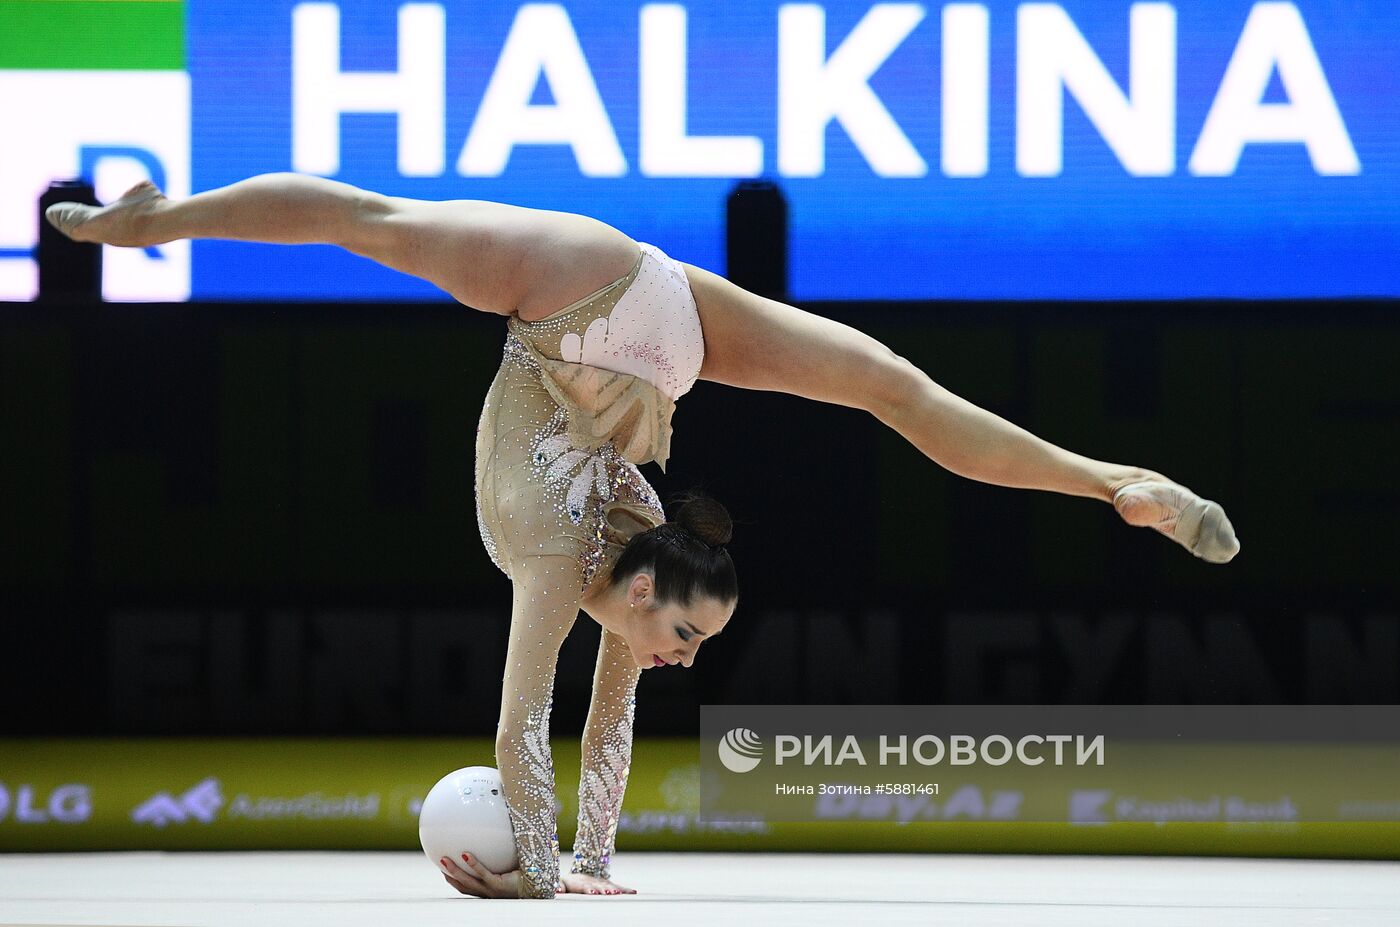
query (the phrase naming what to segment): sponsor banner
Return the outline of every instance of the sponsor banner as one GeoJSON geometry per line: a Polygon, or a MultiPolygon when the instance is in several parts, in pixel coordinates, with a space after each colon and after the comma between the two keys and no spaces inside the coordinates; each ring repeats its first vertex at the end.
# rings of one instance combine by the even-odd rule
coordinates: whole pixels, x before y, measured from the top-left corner
{"type": "MultiPolygon", "coordinates": [[[[139,180],[151,179],[173,198],[190,195],[190,80],[185,68],[185,7],[174,0],[39,0],[15,0],[0,5],[0,125],[8,129],[0,175],[0,299],[29,300],[38,296],[38,272],[33,253],[39,225],[38,200],[51,181],[82,177],[94,185],[99,201],[110,202],[139,180]]],[[[190,241],[180,241],[143,249],[103,247],[103,297],[109,301],[182,301],[190,298],[190,241]]]]}
{"type": "Polygon", "coordinates": [[[702,819],[731,821],[952,820],[963,816],[970,800],[981,810],[984,792],[992,801],[981,813],[990,819],[1092,825],[1131,822],[1218,822],[1238,824],[1400,820],[1400,706],[703,706],[702,711],[702,819]]]}
{"type": "MultiPolygon", "coordinates": [[[[32,300],[38,292],[38,265],[31,252],[37,240],[39,199],[52,180],[82,177],[93,183],[99,201],[111,202],[139,180],[151,179],[171,197],[182,198],[190,195],[189,76],[182,71],[114,70],[110,71],[0,70],[0,125],[45,126],[5,151],[4,171],[0,173],[0,299],[32,300]]],[[[191,241],[181,240],[141,249],[103,246],[103,298],[109,301],[182,301],[189,298],[191,241]]]]}
{"type": "MultiPolygon", "coordinates": [[[[467,765],[494,765],[494,741],[479,739],[0,740],[0,851],[115,850],[412,849],[418,846],[417,817],[423,798],[442,775],[467,765]]],[[[617,837],[618,850],[771,850],[1228,854],[1330,857],[1400,858],[1400,823],[1313,823],[1282,819],[1263,824],[1241,823],[1222,815],[1205,823],[1123,813],[1121,799],[1140,792],[1060,798],[1063,808],[1076,807],[1094,820],[1038,823],[1028,819],[1028,797],[1011,786],[967,778],[939,796],[934,812],[901,820],[854,803],[849,813],[814,823],[718,820],[702,814],[702,742],[684,738],[637,741],[617,837]]],[[[553,744],[560,840],[567,853],[575,830],[579,751],[575,739],[553,744]]],[[[1180,780],[1177,793],[1199,802],[1221,794],[1206,775],[1180,780]]],[[[1364,805],[1365,817],[1376,820],[1376,807],[1364,805]]]]}
{"type": "MultiPolygon", "coordinates": [[[[1390,296],[1400,293],[1400,221],[1389,207],[1400,188],[1397,71],[1387,66],[1400,28],[1400,9],[1382,0],[1234,0],[894,3],[843,0],[821,3],[510,3],[359,0],[17,1],[0,4],[0,69],[14,80],[0,88],[0,125],[7,129],[0,215],[21,216],[21,226],[0,228],[0,299],[32,299],[36,162],[43,180],[83,175],[110,201],[134,178],[166,179],[175,198],[274,170],[323,175],[392,195],[434,200],[485,199],[592,215],[693,264],[724,272],[725,200],[739,178],[777,180],[788,202],[793,299],[1065,299],[1390,296]],[[170,79],[147,88],[112,83],[117,73],[170,79]],[[98,162],[125,159],[119,180],[98,162]]],[[[107,248],[107,299],[447,299],[437,287],[338,249],[200,240],[189,254],[165,245],[124,261],[107,248]]]]}

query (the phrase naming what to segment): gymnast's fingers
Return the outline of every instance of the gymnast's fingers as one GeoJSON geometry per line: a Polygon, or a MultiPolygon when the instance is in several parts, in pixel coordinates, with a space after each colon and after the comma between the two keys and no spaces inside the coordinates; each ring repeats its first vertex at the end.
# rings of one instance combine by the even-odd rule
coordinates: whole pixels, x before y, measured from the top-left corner
{"type": "Polygon", "coordinates": [[[443,873],[447,882],[463,894],[486,898],[491,894],[489,888],[473,875],[464,871],[448,858],[444,858],[439,862],[443,867],[443,873]]]}
{"type": "Polygon", "coordinates": [[[468,853],[463,853],[462,858],[471,872],[491,893],[491,897],[516,897],[516,888],[512,886],[506,876],[493,872],[485,867],[478,858],[468,853]]]}

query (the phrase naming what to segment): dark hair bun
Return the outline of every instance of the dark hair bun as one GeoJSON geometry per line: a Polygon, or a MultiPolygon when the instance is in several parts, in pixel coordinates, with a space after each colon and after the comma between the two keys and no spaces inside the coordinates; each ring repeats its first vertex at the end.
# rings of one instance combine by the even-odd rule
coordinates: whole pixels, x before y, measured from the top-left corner
{"type": "Polygon", "coordinates": [[[733,523],[725,507],[702,491],[690,491],[671,497],[667,506],[673,517],[664,523],[633,535],[610,571],[608,585],[630,580],[639,573],[648,572],[654,576],[657,605],[676,603],[687,607],[697,597],[728,602],[737,602],[738,587],[733,560],[725,545],[731,539],[733,523]]]}
{"type": "Polygon", "coordinates": [[[672,520],[677,525],[711,546],[727,544],[732,538],[733,522],[726,508],[718,501],[698,490],[693,490],[674,497],[671,502],[677,506],[672,520]]]}

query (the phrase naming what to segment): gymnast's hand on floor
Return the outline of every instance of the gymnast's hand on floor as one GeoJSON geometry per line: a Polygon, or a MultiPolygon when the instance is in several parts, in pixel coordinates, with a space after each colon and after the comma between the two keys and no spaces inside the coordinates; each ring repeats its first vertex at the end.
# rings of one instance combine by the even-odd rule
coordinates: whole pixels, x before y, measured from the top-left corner
{"type": "Polygon", "coordinates": [[[439,861],[447,881],[462,894],[485,898],[518,898],[522,874],[519,869],[503,874],[491,873],[471,854],[463,854],[463,864],[446,857],[439,861]]]}
{"type": "Polygon", "coordinates": [[[635,894],[637,890],[621,886],[609,880],[578,873],[561,874],[561,880],[567,893],[576,894],[595,894],[602,895],[625,894],[635,894]]]}

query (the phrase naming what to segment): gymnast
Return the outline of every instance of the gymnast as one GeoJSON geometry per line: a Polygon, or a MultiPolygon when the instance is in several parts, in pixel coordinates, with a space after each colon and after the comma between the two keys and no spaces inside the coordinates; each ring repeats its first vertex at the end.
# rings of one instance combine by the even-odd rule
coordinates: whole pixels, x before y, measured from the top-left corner
{"type": "Polygon", "coordinates": [[[488,871],[472,856],[440,861],[447,881],[465,895],[551,899],[558,893],[634,893],[611,880],[610,864],[630,760],[636,684],[643,669],[692,664],[702,643],[722,631],[738,602],[737,578],[727,549],[733,525],[723,506],[700,492],[680,497],[670,519],[637,465],[668,460],[674,403],[700,379],[748,389],[777,391],[867,411],[953,474],[984,482],[1108,501],[1128,525],[1151,527],[1209,563],[1227,563],[1241,546],[1221,507],[1155,471],[1089,459],[1056,446],[940,387],[915,365],[857,329],[752,293],[587,216],[474,200],[424,201],[380,194],[321,177],[274,172],[173,202],[145,180],[105,207],[60,202],[47,209],[46,218],[72,240],[142,248],[181,239],[216,238],[287,244],[330,243],[436,285],[466,306],[507,317],[503,359],[485,398],[477,432],[475,482],[478,524],[487,553],[513,583],[513,602],[496,749],[521,868],[503,875],[488,871]],[[578,822],[570,873],[560,871],[549,726],[557,654],[580,610],[602,627],[582,754],[578,822]]]}

